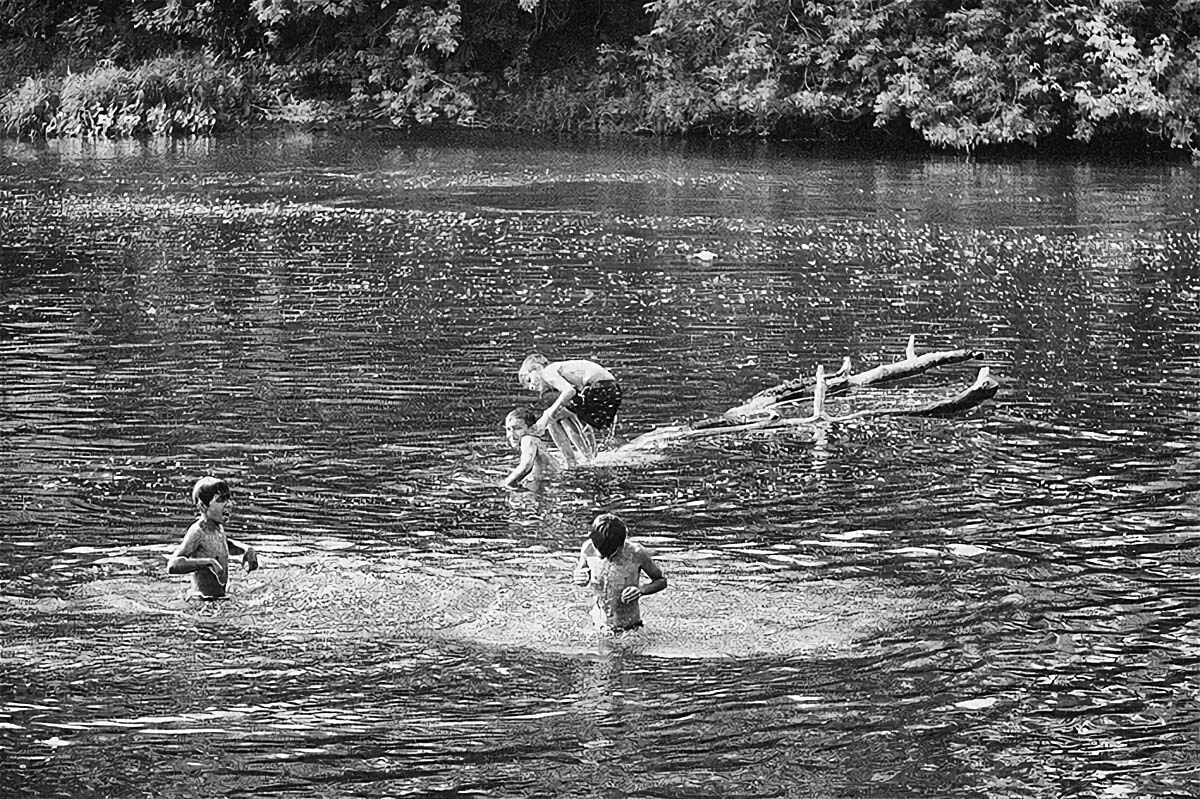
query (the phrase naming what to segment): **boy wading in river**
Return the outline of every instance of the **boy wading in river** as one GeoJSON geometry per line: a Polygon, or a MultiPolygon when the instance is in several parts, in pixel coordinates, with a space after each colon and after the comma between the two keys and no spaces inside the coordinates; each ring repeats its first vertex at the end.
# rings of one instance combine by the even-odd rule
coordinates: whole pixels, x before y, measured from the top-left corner
{"type": "Polygon", "coordinates": [[[540,486],[543,480],[558,474],[559,466],[553,453],[549,451],[548,445],[530,431],[537,422],[537,415],[529,408],[518,408],[509,413],[505,421],[505,435],[509,444],[520,452],[520,459],[517,465],[501,483],[502,488],[513,490],[521,488],[523,481],[527,480],[535,487],[540,486]]]}
{"type": "Polygon", "coordinates": [[[590,615],[600,632],[622,632],[642,627],[639,601],[641,597],[656,593],[666,588],[667,580],[654,560],[650,551],[640,544],[626,540],[626,526],[620,518],[612,514],[602,514],[594,519],[588,541],[582,545],[573,575],[576,584],[582,586],[590,585],[596,597],[590,615]],[[651,581],[641,585],[640,578],[643,572],[651,581]]]}
{"type": "Polygon", "coordinates": [[[169,574],[192,574],[193,589],[188,596],[206,599],[218,599],[226,596],[228,581],[228,561],[231,554],[240,554],[247,573],[258,568],[257,554],[254,548],[227,537],[223,525],[231,511],[231,493],[226,481],[211,477],[203,477],[193,486],[192,497],[200,515],[187,531],[182,541],[170,557],[167,566],[169,574]]]}

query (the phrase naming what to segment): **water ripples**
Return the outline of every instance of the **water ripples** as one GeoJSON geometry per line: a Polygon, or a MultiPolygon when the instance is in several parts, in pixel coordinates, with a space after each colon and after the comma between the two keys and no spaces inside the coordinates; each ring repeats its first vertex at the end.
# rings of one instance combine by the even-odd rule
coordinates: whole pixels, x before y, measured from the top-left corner
{"type": "Polygon", "coordinates": [[[70,795],[80,783],[109,794],[411,793],[767,795],[884,793],[895,796],[1185,796],[1195,780],[1198,519],[1195,511],[1198,253],[1195,170],[931,161],[859,162],[750,151],[574,150],[297,139],[235,143],[3,145],[10,161],[0,173],[0,428],[5,507],[0,512],[0,656],[8,680],[0,693],[0,774],[15,795],[70,795]],[[528,350],[593,357],[615,368],[628,390],[620,436],[715,415],[761,389],[852,357],[858,370],[900,358],[909,333],[923,350],[970,345],[984,360],[830,401],[839,412],[921,403],[959,391],[986,364],[1003,385],[995,401],[959,420],[874,419],[829,428],[690,440],[569,474],[542,493],[495,490],[512,462],[500,429],[507,409],[536,401],[517,387],[514,372],[528,350]],[[622,513],[665,566],[671,589],[646,600],[647,637],[599,644],[580,631],[587,600],[564,582],[589,520],[598,509],[622,513]],[[235,479],[233,534],[261,548],[265,569],[236,577],[234,602],[192,607],[162,560],[188,524],[190,482],[210,470],[235,479]]]}

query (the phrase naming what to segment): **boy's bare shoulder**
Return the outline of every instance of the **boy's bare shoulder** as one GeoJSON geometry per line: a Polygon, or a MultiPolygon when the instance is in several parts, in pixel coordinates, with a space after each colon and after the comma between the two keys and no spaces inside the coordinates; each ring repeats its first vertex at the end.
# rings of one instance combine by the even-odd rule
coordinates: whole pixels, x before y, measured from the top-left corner
{"type": "Polygon", "coordinates": [[[181,553],[194,548],[201,539],[203,532],[200,518],[197,519],[188,527],[183,536],[177,549],[177,551],[181,553]]]}
{"type": "Polygon", "coordinates": [[[196,520],[188,529],[179,547],[180,554],[195,553],[199,552],[204,553],[219,550],[226,542],[224,531],[219,525],[208,523],[204,518],[196,520]]]}
{"type": "Polygon", "coordinates": [[[642,544],[635,541],[630,541],[626,540],[626,545],[628,549],[628,553],[631,558],[641,560],[648,559],[652,559],[653,553],[650,549],[642,544]]]}

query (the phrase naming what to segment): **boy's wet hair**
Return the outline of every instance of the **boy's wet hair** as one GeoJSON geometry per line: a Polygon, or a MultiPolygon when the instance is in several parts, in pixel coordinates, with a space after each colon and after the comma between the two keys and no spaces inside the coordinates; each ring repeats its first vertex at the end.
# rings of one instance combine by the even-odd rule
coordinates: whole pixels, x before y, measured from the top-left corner
{"type": "Polygon", "coordinates": [[[507,416],[506,419],[519,419],[524,422],[527,427],[533,427],[537,422],[538,416],[532,408],[527,406],[513,409],[507,416]]]}
{"type": "Polygon", "coordinates": [[[626,539],[627,529],[625,523],[617,516],[610,513],[598,515],[593,521],[589,538],[603,559],[609,559],[622,547],[626,539]]]}
{"type": "Polygon", "coordinates": [[[538,353],[533,353],[526,358],[519,369],[518,377],[522,378],[526,375],[536,371],[539,371],[550,362],[545,356],[538,353]]]}
{"type": "Polygon", "coordinates": [[[227,500],[231,493],[229,486],[225,480],[209,476],[199,478],[192,490],[192,499],[195,504],[206,506],[217,496],[227,500]]]}

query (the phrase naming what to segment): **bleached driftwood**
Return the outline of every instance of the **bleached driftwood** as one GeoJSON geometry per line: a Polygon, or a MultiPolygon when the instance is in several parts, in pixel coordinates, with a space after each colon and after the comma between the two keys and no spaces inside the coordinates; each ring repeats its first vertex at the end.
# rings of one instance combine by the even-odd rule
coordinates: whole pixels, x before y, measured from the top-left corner
{"type": "Polygon", "coordinates": [[[851,374],[848,357],[837,373],[827,380],[823,366],[818,365],[813,379],[795,380],[758,393],[746,403],[723,414],[691,424],[657,428],[625,444],[621,449],[641,447],[669,440],[841,422],[876,416],[947,417],[970,409],[994,397],[1000,387],[987,366],[981,368],[974,383],[967,389],[957,394],[917,406],[867,409],[840,416],[830,416],[824,408],[828,394],[844,392],[852,387],[874,385],[917,375],[937,366],[958,363],[978,357],[976,353],[962,349],[915,355],[915,339],[910,337],[904,360],[884,365],[856,374],[851,374]],[[778,411],[781,407],[797,404],[810,396],[812,400],[812,414],[805,417],[785,417],[778,411]]]}
{"type": "MultiPolygon", "coordinates": [[[[916,376],[936,367],[956,364],[981,357],[979,353],[964,349],[928,352],[919,356],[915,354],[915,336],[910,336],[906,349],[904,359],[890,364],[884,364],[856,374],[851,374],[851,361],[847,356],[837,373],[827,379],[825,389],[828,394],[836,395],[853,388],[881,384],[916,376]]],[[[805,400],[812,395],[815,389],[815,380],[807,378],[800,378],[760,391],[742,405],[727,410],[722,416],[729,421],[736,423],[743,419],[752,417],[764,409],[805,400]]]]}

